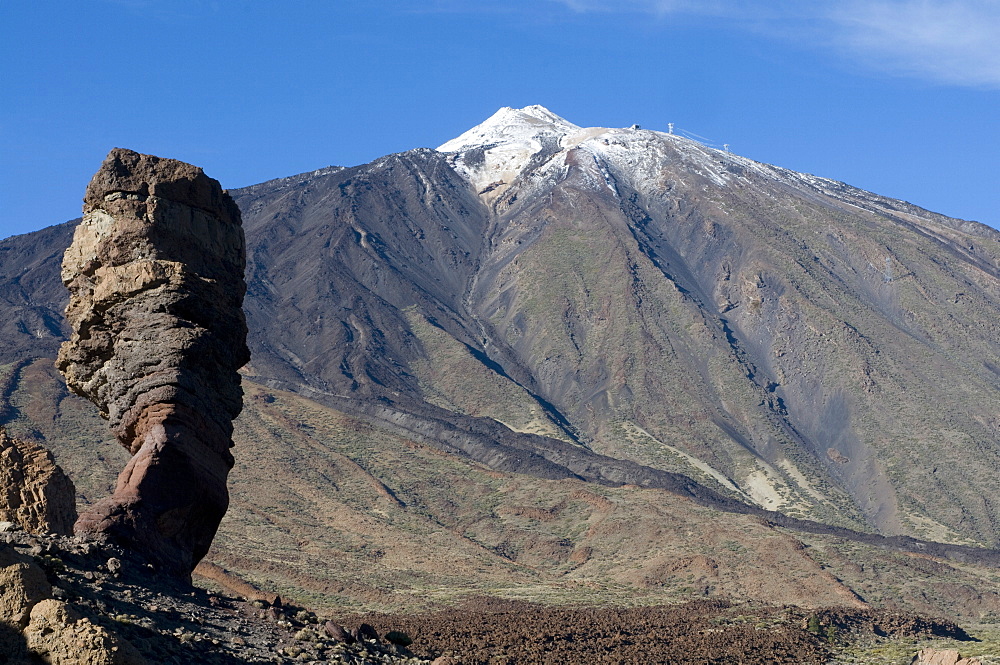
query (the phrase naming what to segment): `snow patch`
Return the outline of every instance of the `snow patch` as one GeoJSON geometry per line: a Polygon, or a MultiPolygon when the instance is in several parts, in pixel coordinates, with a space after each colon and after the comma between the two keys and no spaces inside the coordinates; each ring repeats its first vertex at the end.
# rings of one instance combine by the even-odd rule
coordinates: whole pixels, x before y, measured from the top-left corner
{"type": "Polygon", "coordinates": [[[542,137],[550,137],[558,139],[565,135],[577,132],[580,128],[539,105],[534,105],[519,109],[504,106],[482,123],[437,148],[438,152],[459,152],[499,144],[539,144],[538,140],[542,137]]]}
{"type": "Polygon", "coordinates": [[[469,181],[484,200],[491,201],[507,189],[526,169],[536,155],[548,149],[553,155],[560,151],[564,137],[579,133],[582,129],[541,106],[534,105],[519,109],[504,107],[484,122],[438,147],[438,152],[453,153],[452,163],[458,172],[469,181]]]}
{"type": "Polygon", "coordinates": [[[798,188],[807,187],[823,195],[849,203],[851,198],[842,183],[765,164],[725,151],[716,149],[682,136],[657,131],[628,128],[580,127],[538,105],[519,108],[503,107],[485,121],[437,148],[438,152],[449,153],[452,167],[474,187],[483,202],[491,203],[529,170],[544,171],[556,164],[566,164],[565,155],[575,149],[583,149],[593,156],[594,184],[607,186],[612,193],[618,194],[617,182],[625,182],[644,194],[653,197],[661,195],[668,190],[667,179],[690,175],[703,178],[706,187],[723,187],[749,183],[752,178],[762,178],[798,188]],[[679,161],[685,167],[680,171],[669,166],[679,161]]]}

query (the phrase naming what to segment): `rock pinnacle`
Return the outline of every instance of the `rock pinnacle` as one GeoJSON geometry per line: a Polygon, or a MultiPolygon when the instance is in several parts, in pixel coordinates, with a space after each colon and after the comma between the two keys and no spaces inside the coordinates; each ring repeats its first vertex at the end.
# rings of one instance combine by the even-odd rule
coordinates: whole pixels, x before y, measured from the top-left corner
{"type": "Polygon", "coordinates": [[[75,532],[112,540],[146,556],[161,570],[186,578],[207,551],[229,503],[226,479],[232,465],[232,422],[243,407],[238,369],[249,360],[243,311],[245,247],[239,209],[217,182],[192,165],[117,148],[111,151],[86,189],[83,218],[63,259],[62,279],[72,294],[65,313],[73,335],[60,349],[57,364],[71,390],[96,404],[119,442],[132,454],[112,495],[82,510],[75,532]]]}

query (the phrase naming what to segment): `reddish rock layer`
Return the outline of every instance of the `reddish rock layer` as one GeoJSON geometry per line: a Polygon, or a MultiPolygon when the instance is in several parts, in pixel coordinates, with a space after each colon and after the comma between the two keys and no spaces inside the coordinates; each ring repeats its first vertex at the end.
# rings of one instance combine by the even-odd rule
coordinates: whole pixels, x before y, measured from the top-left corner
{"type": "Polygon", "coordinates": [[[97,404],[119,442],[134,455],[120,475],[113,495],[84,510],[75,528],[77,533],[106,537],[144,553],[167,571],[186,577],[207,551],[228,503],[226,479],[232,464],[232,421],[243,407],[238,369],[249,360],[243,311],[245,248],[239,210],[225,191],[199,168],[181,162],[114,148],[87,188],[82,219],[64,256],[62,278],[72,294],[65,314],[74,334],[60,349],[57,364],[70,389],[97,404]]]}

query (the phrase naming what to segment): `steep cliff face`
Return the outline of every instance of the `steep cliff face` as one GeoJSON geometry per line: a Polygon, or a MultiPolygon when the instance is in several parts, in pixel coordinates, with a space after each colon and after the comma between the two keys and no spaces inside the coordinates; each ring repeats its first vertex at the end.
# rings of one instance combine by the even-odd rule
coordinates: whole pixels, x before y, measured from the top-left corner
{"type": "Polygon", "coordinates": [[[132,454],[112,496],[84,510],[76,526],[76,532],[109,537],[147,554],[166,570],[186,577],[206,552],[229,502],[225,479],[232,464],[232,422],[243,406],[238,370],[248,359],[245,322],[241,307],[244,294],[244,243],[239,210],[218,184],[195,166],[115,148],[87,187],[83,218],[63,259],[62,279],[72,294],[65,313],[73,335],[60,349],[57,365],[71,390],[96,403],[120,444],[132,454]]]}

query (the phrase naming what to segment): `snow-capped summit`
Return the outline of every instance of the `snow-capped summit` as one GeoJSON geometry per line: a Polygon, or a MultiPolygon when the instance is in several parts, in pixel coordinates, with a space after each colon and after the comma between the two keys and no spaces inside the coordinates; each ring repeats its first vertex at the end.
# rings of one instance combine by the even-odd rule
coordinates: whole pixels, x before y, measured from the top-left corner
{"type": "Polygon", "coordinates": [[[485,202],[494,200],[506,191],[529,170],[537,174],[556,171],[565,167],[567,153],[580,148],[590,157],[578,162],[613,189],[608,169],[622,173],[625,177],[638,180],[640,188],[656,183],[668,150],[664,144],[669,144],[679,151],[701,171],[718,184],[724,183],[727,177],[719,172],[718,151],[660,132],[642,131],[636,125],[630,128],[580,127],[537,104],[520,109],[503,107],[482,123],[440,146],[437,150],[448,154],[455,170],[470,182],[485,202]]]}
{"type": "Polygon", "coordinates": [[[579,127],[539,105],[533,105],[518,109],[504,106],[485,121],[437,148],[438,152],[461,152],[472,148],[492,146],[498,144],[519,144],[526,148],[534,146],[540,149],[545,139],[555,139],[556,144],[561,137],[579,131],[579,127]]]}
{"type": "Polygon", "coordinates": [[[460,173],[469,180],[486,199],[492,199],[508,188],[539,153],[554,154],[564,147],[567,137],[578,134],[582,129],[538,104],[519,109],[503,107],[485,121],[439,147],[438,151],[452,154],[453,164],[460,173]]]}
{"type": "Polygon", "coordinates": [[[524,186],[526,173],[532,173],[531,186],[540,182],[540,176],[551,176],[565,169],[570,152],[579,151],[584,155],[573,163],[616,192],[615,181],[619,179],[629,182],[632,188],[652,196],[663,189],[664,174],[669,164],[683,162],[687,172],[703,178],[717,186],[725,186],[735,179],[745,179],[749,173],[787,183],[803,183],[827,192],[833,181],[797,173],[751,160],[672,133],[642,129],[636,125],[627,128],[579,127],[540,105],[532,105],[519,109],[504,106],[485,121],[437,148],[439,152],[447,153],[455,170],[474,187],[482,200],[490,204],[520,180],[524,186]]]}

